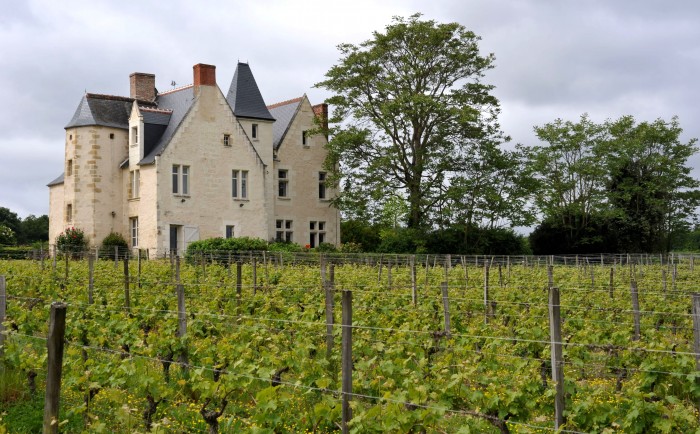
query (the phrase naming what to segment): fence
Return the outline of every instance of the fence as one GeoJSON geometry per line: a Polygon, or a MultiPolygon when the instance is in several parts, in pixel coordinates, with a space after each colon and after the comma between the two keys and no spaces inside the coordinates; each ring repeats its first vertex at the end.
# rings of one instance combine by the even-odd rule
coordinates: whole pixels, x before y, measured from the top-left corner
{"type": "MultiPolygon", "coordinates": [[[[133,344],[136,337],[117,347],[92,343],[75,330],[65,344],[87,353],[107,353],[164,366],[176,365],[188,372],[200,370],[219,377],[223,375],[324,396],[332,401],[340,397],[340,424],[345,431],[351,418],[350,400],[359,400],[374,408],[402,407],[413,414],[422,409],[431,414],[449,413],[456,417],[478,418],[501,432],[546,429],[578,433],[583,421],[566,421],[563,414],[581,415],[575,401],[584,397],[583,392],[566,397],[563,386],[569,382],[584,392],[592,379],[614,380],[616,390],[646,377],[660,377],[672,383],[685,406],[698,402],[693,390],[698,368],[700,337],[693,257],[674,255],[669,257],[639,256],[552,257],[374,256],[345,256],[253,253],[193,257],[182,277],[179,260],[146,263],[159,271],[131,269],[141,261],[122,259],[123,271],[99,262],[100,272],[110,275],[95,287],[95,262],[67,261],[43,270],[52,286],[46,291],[65,302],[76,324],[87,316],[113,315],[132,325],[151,317],[155,325],[173,320],[175,343],[184,343],[178,354],[149,353],[133,344]],[[219,330],[265,331],[325,346],[324,360],[314,356],[314,363],[327,365],[322,381],[304,382],[306,372],[293,366],[275,366],[265,375],[233,367],[203,364],[197,353],[203,349],[189,338],[188,319],[197,322],[203,318],[219,330]],[[543,421],[543,415],[517,421],[517,414],[502,414],[462,405],[445,406],[445,402],[475,402],[492,387],[480,381],[509,366],[508,361],[526,370],[525,377],[538,370],[543,389],[536,393],[521,391],[519,399],[532,398],[551,388],[553,413],[543,421]],[[425,386],[437,396],[439,386],[456,389],[437,398],[421,395],[419,388],[376,385],[367,378],[372,374],[400,383],[403,377],[391,374],[381,360],[401,352],[391,347],[425,355],[431,370],[417,364],[414,368],[438,387],[425,386]],[[299,301],[301,314],[273,313],[267,301],[274,306],[276,301],[299,301]],[[463,379],[465,384],[455,385],[428,372],[436,368],[463,379]],[[296,268],[290,283],[277,275],[296,268]],[[586,328],[598,330],[593,340],[584,340],[586,328]],[[476,368],[458,362],[451,354],[475,362],[476,368]],[[165,293],[158,302],[145,301],[154,292],[165,293]],[[550,332],[528,330],[542,322],[550,332]],[[197,299],[209,295],[222,307],[197,299]],[[336,325],[338,300],[343,321],[336,325]],[[313,318],[303,313],[316,308],[313,318]],[[297,380],[281,379],[295,373],[297,380]],[[341,338],[340,352],[336,345],[337,336],[341,338]],[[332,378],[340,373],[340,384],[332,378]],[[495,368],[480,367],[491,363],[495,368]]],[[[0,286],[0,313],[4,313],[6,299],[24,307],[38,297],[46,305],[51,299],[31,291],[37,282],[17,274],[9,276],[10,289],[4,297],[0,286]]],[[[202,407],[201,415],[211,429],[224,413],[225,401],[213,398],[202,407]]],[[[531,380],[513,374],[496,376],[504,387],[519,387],[531,380]]],[[[88,330],[105,325],[87,320],[76,327],[88,330]]],[[[49,334],[24,334],[27,339],[49,340],[49,334]]],[[[353,423],[360,424],[371,411],[364,409],[353,423]]],[[[23,338],[16,330],[9,339],[23,338]]],[[[34,272],[43,267],[34,261],[34,272]]],[[[408,373],[410,381],[421,377],[408,373]]]]}

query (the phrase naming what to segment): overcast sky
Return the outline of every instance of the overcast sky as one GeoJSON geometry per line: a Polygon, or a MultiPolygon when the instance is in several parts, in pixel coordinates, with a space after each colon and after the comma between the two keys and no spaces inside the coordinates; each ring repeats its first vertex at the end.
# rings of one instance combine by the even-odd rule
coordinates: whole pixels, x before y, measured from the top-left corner
{"type": "MultiPolygon", "coordinates": [[[[26,0],[1,0],[4,5],[0,20],[0,93],[4,105],[0,106],[0,207],[7,207],[21,216],[48,214],[48,183],[63,171],[64,129],[85,92],[129,96],[129,73],[144,72],[156,74],[156,87],[161,91],[192,82],[192,66],[197,63],[216,64],[218,85],[226,92],[238,61],[249,62],[267,105],[306,94],[315,105],[330,95],[312,87],[339,58],[336,46],[341,43],[360,43],[391,22],[391,16],[407,16],[419,12],[439,22],[458,22],[481,37],[480,50],[496,54],[496,67],[487,74],[486,81],[496,86],[495,95],[501,100],[501,127],[515,142],[530,145],[537,143],[531,128],[557,119],[576,120],[585,111],[596,122],[631,114],[639,121],[678,116],[686,140],[700,136],[700,2],[693,0],[656,1],[638,0],[599,1],[539,0],[387,0],[374,2],[367,0],[206,1],[26,0]]],[[[700,157],[690,161],[699,170],[700,157]]]]}

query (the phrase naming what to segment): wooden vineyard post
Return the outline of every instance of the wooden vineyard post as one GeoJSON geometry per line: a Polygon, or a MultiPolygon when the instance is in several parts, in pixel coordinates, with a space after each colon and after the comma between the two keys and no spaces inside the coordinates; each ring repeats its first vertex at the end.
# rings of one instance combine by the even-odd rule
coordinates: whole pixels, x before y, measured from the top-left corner
{"type": "Polygon", "coordinates": [[[5,328],[3,324],[6,318],[7,299],[6,290],[6,279],[4,275],[0,275],[0,366],[4,366],[4,351],[5,333],[4,335],[5,328]]]}
{"type": "Polygon", "coordinates": [[[552,288],[554,286],[553,277],[553,266],[550,265],[548,268],[547,272],[548,274],[548,288],[552,288]]]}
{"type": "Polygon", "coordinates": [[[633,311],[634,319],[634,332],[632,340],[636,341],[640,339],[640,318],[639,305],[637,284],[636,280],[632,279],[630,283],[631,289],[631,294],[633,311]]]}
{"type": "Polygon", "coordinates": [[[589,266],[590,272],[591,286],[591,290],[595,290],[595,267],[593,266],[589,266]]]}
{"type": "Polygon", "coordinates": [[[350,403],[352,392],[352,291],[343,291],[342,296],[342,391],[342,430],[343,434],[349,433],[348,423],[352,418],[352,412],[350,407],[350,403]]]}
{"type": "Polygon", "coordinates": [[[393,261],[389,260],[387,266],[387,285],[389,289],[392,289],[393,285],[392,268],[392,262],[393,261]]]}
{"type": "Polygon", "coordinates": [[[119,255],[118,250],[118,246],[115,246],[114,249],[114,265],[115,271],[118,267],[118,259],[119,255]]]}
{"type": "Polygon", "coordinates": [[[468,265],[466,261],[466,257],[462,255],[461,260],[461,265],[462,265],[464,269],[465,283],[465,291],[467,291],[469,286],[468,283],[469,279],[468,272],[468,265]]]}
{"type": "Polygon", "coordinates": [[[445,282],[449,282],[449,272],[451,268],[451,255],[446,255],[444,266],[444,280],[445,282]]]}
{"type": "MultiPolygon", "coordinates": [[[[689,269],[690,267],[690,272],[693,272],[694,270],[694,254],[691,254],[690,258],[689,269]]],[[[43,265],[42,268],[43,270],[43,265]]]]}
{"type": "Polygon", "coordinates": [[[484,260],[484,282],[483,291],[484,307],[485,311],[484,316],[484,321],[487,325],[489,321],[490,310],[489,289],[489,269],[488,260],[484,260]]]}
{"type": "MultiPolygon", "coordinates": [[[[178,321],[177,336],[180,340],[185,337],[187,329],[185,294],[184,285],[181,284],[180,277],[180,259],[178,255],[175,262],[176,272],[176,290],[178,310],[178,321]]],[[[183,349],[179,355],[178,360],[182,368],[186,369],[185,365],[188,363],[187,350],[183,349]]]]}
{"type": "MultiPolygon", "coordinates": [[[[700,293],[692,293],[692,310],[694,338],[694,349],[696,364],[696,370],[700,371],[700,293]]],[[[700,401],[695,404],[700,410],[700,401]]],[[[696,383],[700,380],[696,379],[696,383]]]]}
{"type": "Polygon", "coordinates": [[[130,296],[129,279],[130,281],[129,274],[129,269],[128,256],[124,258],[124,307],[129,313],[130,309],[130,296]]]}
{"type": "Polygon", "coordinates": [[[240,307],[242,295],[242,264],[241,260],[237,260],[236,263],[236,290],[237,302],[237,306],[240,307]]]}
{"type": "Polygon", "coordinates": [[[69,273],[69,260],[70,252],[66,251],[64,255],[64,264],[65,264],[64,268],[65,276],[64,274],[65,279],[64,281],[66,286],[68,285],[69,273]]]}
{"type": "Polygon", "coordinates": [[[47,340],[47,373],[44,410],[43,419],[43,434],[51,433],[50,434],[58,433],[59,421],[59,402],[65,331],[66,304],[53,302],[51,306],[49,329],[47,340]]]}
{"type": "Polygon", "coordinates": [[[611,299],[613,298],[614,294],[614,267],[611,267],[610,269],[609,284],[609,294],[611,299]]]}
{"type": "Polygon", "coordinates": [[[257,258],[253,257],[251,261],[252,265],[252,269],[253,287],[253,294],[255,295],[257,292],[257,258]]]}
{"type": "Polygon", "coordinates": [[[263,251],[264,272],[265,274],[265,285],[268,286],[269,286],[269,273],[267,256],[265,251],[263,251]]]}
{"type": "Polygon", "coordinates": [[[141,289],[141,276],[142,270],[141,253],[141,249],[138,249],[137,252],[138,257],[137,258],[137,267],[138,265],[137,272],[137,280],[138,288],[141,289]]]}
{"type": "Polygon", "coordinates": [[[334,316],[333,312],[334,308],[333,287],[331,283],[324,281],[323,286],[325,294],[325,306],[326,328],[326,356],[329,361],[331,357],[333,348],[333,334],[334,316]]]}
{"type": "Polygon", "coordinates": [[[89,273],[88,284],[88,303],[92,305],[94,301],[93,297],[94,285],[94,266],[95,258],[93,255],[89,255],[88,260],[89,273]]]}
{"type": "Polygon", "coordinates": [[[417,304],[417,291],[416,272],[415,255],[410,256],[410,271],[411,275],[412,293],[412,302],[415,307],[417,304]]]}
{"type": "Polygon", "coordinates": [[[667,281],[666,270],[664,269],[661,270],[662,274],[662,288],[665,295],[667,291],[667,281]]]}
{"type": "Polygon", "coordinates": [[[52,258],[52,270],[55,275],[56,270],[57,254],[57,249],[55,243],[52,247],[53,251],[52,258]]]}
{"type": "Polygon", "coordinates": [[[429,255],[426,255],[425,270],[425,281],[424,290],[427,292],[429,284],[429,255]]]}
{"type": "Polygon", "coordinates": [[[382,274],[383,262],[383,255],[380,255],[378,267],[378,284],[381,285],[382,274]]]}
{"type": "Polygon", "coordinates": [[[451,334],[451,329],[449,308],[448,285],[446,281],[441,284],[444,314],[444,328],[445,335],[448,339],[451,334]]]}
{"type": "Polygon", "coordinates": [[[677,273],[677,264],[674,263],[673,265],[672,272],[672,291],[674,291],[674,293],[677,289],[676,285],[677,273]]]}
{"type": "Polygon", "coordinates": [[[555,398],[555,430],[558,430],[564,423],[564,416],[565,406],[563,360],[561,329],[560,302],[560,297],[559,288],[550,285],[549,292],[549,313],[550,331],[551,353],[552,379],[555,384],[556,391],[555,398]]]}
{"type": "Polygon", "coordinates": [[[329,266],[329,279],[330,283],[334,288],[335,282],[335,264],[333,263],[332,262],[329,266]]]}
{"type": "Polygon", "coordinates": [[[499,283],[499,287],[503,287],[504,286],[502,270],[502,264],[499,263],[498,266],[498,273],[499,283]]]}

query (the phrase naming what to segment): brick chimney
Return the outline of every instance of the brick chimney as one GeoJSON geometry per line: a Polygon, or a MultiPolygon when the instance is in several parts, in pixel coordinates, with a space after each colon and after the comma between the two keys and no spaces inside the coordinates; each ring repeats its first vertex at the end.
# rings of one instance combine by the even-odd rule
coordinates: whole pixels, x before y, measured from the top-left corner
{"type": "Polygon", "coordinates": [[[198,94],[200,86],[216,86],[215,66],[206,64],[199,63],[193,66],[194,80],[194,93],[198,94]]]}
{"type": "Polygon", "coordinates": [[[138,100],[151,102],[155,100],[155,75],[153,74],[135,72],[135,73],[130,74],[130,97],[138,100]]]}
{"type": "Polygon", "coordinates": [[[323,103],[316,105],[312,106],[313,111],[315,115],[319,120],[323,129],[326,139],[328,139],[328,104],[323,103]]]}

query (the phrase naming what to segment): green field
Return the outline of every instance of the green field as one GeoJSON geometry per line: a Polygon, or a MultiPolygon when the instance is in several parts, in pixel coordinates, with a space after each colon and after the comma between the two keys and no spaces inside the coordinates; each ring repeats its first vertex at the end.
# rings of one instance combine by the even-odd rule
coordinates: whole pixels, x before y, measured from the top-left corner
{"type": "MultiPolygon", "coordinates": [[[[0,260],[0,276],[6,276],[7,299],[6,340],[0,396],[0,431],[33,433],[41,430],[46,376],[46,342],[51,301],[62,301],[68,304],[59,421],[62,432],[146,432],[147,419],[153,432],[185,433],[210,432],[332,432],[341,430],[341,300],[344,291],[352,292],[352,383],[350,431],[364,432],[554,432],[555,390],[551,372],[548,271],[545,260],[499,259],[489,261],[488,310],[484,305],[485,269],[482,259],[453,257],[447,271],[442,257],[418,258],[413,280],[408,257],[383,257],[381,268],[375,258],[334,260],[333,344],[327,349],[326,302],[318,256],[257,260],[254,283],[252,263],[246,259],[238,292],[235,267],[208,260],[181,264],[180,279],[185,295],[186,335],[178,338],[178,304],[175,266],[168,260],[155,260],[129,263],[127,310],[124,265],[103,259],[94,263],[94,284],[90,290],[88,260],[57,261],[55,270],[50,261],[0,260]],[[449,333],[446,329],[445,305],[449,311],[449,333]],[[447,299],[440,284],[446,280],[447,299]]],[[[619,258],[606,262],[557,258],[553,271],[553,284],[560,289],[564,363],[565,421],[561,432],[695,432],[699,429],[697,404],[700,400],[694,348],[692,301],[700,273],[687,258],[662,265],[657,261],[619,258]],[[639,294],[639,339],[635,339],[635,319],[630,287],[633,279],[639,294]]]]}

